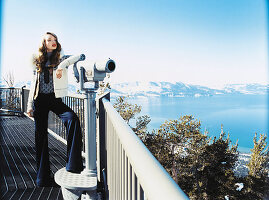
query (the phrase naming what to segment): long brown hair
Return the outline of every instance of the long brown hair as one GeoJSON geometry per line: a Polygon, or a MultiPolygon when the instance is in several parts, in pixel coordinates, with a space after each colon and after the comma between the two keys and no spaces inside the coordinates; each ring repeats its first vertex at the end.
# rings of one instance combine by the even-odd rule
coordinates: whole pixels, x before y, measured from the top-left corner
{"type": "Polygon", "coordinates": [[[60,60],[60,56],[61,46],[56,35],[55,34],[47,31],[42,40],[42,42],[39,48],[39,54],[38,56],[34,58],[34,64],[37,66],[38,70],[36,71],[41,72],[43,67],[44,67],[46,63],[48,58],[47,57],[46,39],[45,37],[48,33],[56,38],[57,48],[54,50],[53,51],[51,56],[50,57],[50,63],[52,64],[48,66],[50,67],[54,67],[58,65],[60,60]]]}

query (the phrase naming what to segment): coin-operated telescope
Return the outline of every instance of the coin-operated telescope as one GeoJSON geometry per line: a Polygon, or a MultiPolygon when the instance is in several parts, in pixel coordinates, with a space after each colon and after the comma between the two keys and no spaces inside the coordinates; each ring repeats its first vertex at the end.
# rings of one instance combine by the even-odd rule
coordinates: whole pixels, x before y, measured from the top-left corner
{"type": "MultiPolygon", "coordinates": [[[[86,55],[82,54],[81,55],[71,56],[66,56],[67,58],[58,65],[58,68],[63,68],[73,64],[73,72],[77,82],[79,82],[82,84],[86,82],[96,82],[103,81],[106,76],[107,73],[111,73],[115,70],[116,66],[114,60],[110,59],[110,58],[99,61],[95,61],[85,60],[85,56],[86,55]],[[78,70],[79,65],[80,69],[80,73],[78,70]],[[79,61],[83,61],[81,62],[80,63],[79,61]]],[[[84,90],[88,88],[80,88],[84,90]]]]}
{"type": "MultiPolygon", "coordinates": [[[[107,73],[111,73],[115,70],[116,66],[115,62],[111,58],[101,61],[91,61],[85,60],[85,56],[86,55],[82,54],[77,56],[69,56],[58,65],[58,68],[67,68],[68,66],[73,64],[73,69],[74,75],[77,81],[80,82],[80,89],[85,95],[84,111],[85,135],[85,169],[79,174],[75,174],[68,172],[63,168],[56,172],[55,177],[55,182],[62,186],[63,196],[68,191],[87,191],[88,199],[93,199],[92,197],[96,195],[97,179],[96,154],[96,112],[97,114],[96,105],[96,91],[99,87],[99,81],[103,81],[107,73]],[[95,87],[89,87],[85,82],[93,82],[95,87]],[[65,180],[72,180],[76,179],[75,183],[65,180]],[[79,65],[80,70],[76,69],[79,65]]],[[[77,192],[73,192],[74,194],[77,192]]]]}
{"type": "Polygon", "coordinates": [[[97,62],[89,61],[90,62],[85,61],[84,63],[80,63],[83,72],[81,73],[84,73],[84,82],[89,82],[94,81],[92,82],[99,81],[103,81],[106,76],[107,73],[111,73],[115,70],[116,66],[114,61],[110,58],[102,61],[95,61],[97,62]]]}

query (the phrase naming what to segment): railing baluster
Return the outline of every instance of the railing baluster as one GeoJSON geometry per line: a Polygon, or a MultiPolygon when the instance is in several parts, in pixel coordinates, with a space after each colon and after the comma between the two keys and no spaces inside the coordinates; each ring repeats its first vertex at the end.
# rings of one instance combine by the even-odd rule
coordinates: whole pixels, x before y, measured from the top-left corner
{"type": "Polygon", "coordinates": [[[108,190],[110,186],[110,169],[111,171],[110,162],[110,142],[109,144],[110,139],[108,129],[108,124],[109,124],[106,113],[105,114],[105,120],[107,123],[105,125],[105,136],[106,140],[105,143],[106,141],[107,157],[107,178],[108,190]]]}
{"type": "Polygon", "coordinates": [[[118,161],[118,156],[117,151],[118,147],[117,149],[118,145],[118,139],[115,133],[114,135],[115,142],[114,146],[115,144],[114,151],[114,158],[115,156],[114,162],[115,166],[114,164],[115,168],[115,194],[116,198],[114,199],[118,199],[118,167],[117,169],[118,165],[117,163],[118,161]]]}
{"type": "Polygon", "coordinates": [[[140,200],[140,184],[138,179],[136,183],[137,183],[137,199],[140,200]]]}
{"type": "Polygon", "coordinates": [[[144,192],[142,187],[141,186],[140,184],[140,199],[143,200],[144,200],[144,192]]]}
{"type": "Polygon", "coordinates": [[[113,132],[112,127],[111,125],[111,129],[110,132],[111,130],[110,139],[111,143],[110,144],[110,149],[111,153],[110,151],[111,157],[111,161],[110,159],[111,165],[111,195],[112,193],[111,197],[112,199],[116,197],[112,196],[114,195],[114,177],[113,168],[114,170],[113,166],[114,168],[113,163],[114,158],[113,155],[113,144],[114,146],[113,141],[113,132]]]}
{"type": "Polygon", "coordinates": [[[132,200],[135,200],[136,198],[136,194],[135,181],[135,173],[133,168],[131,174],[132,172],[132,200]]]}
{"type": "Polygon", "coordinates": [[[124,174],[125,176],[124,169],[124,156],[125,158],[124,151],[122,145],[121,146],[121,200],[124,200],[124,174]]]}
{"type": "Polygon", "coordinates": [[[113,175],[113,187],[114,199],[116,199],[116,177],[115,168],[116,170],[115,163],[115,132],[113,128],[112,131],[113,129],[112,141],[113,141],[112,145],[113,151],[112,149],[113,154],[112,158],[113,158],[112,160],[113,164],[113,168],[114,170],[112,171],[113,175]]]}
{"type": "Polygon", "coordinates": [[[124,165],[125,171],[125,200],[129,199],[128,198],[128,158],[126,154],[125,155],[125,161],[124,165]]]}
{"type": "Polygon", "coordinates": [[[122,182],[122,147],[120,142],[119,150],[119,154],[120,158],[119,163],[119,187],[118,185],[119,189],[119,199],[121,200],[122,198],[122,186],[121,188],[122,182]]]}
{"type": "Polygon", "coordinates": [[[107,130],[109,130],[109,126],[110,122],[107,118],[107,116],[105,113],[106,122],[107,122],[105,126],[106,131],[105,132],[107,140],[106,138],[107,155],[108,153],[107,158],[107,181],[109,193],[110,196],[111,186],[111,169],[112,171],[110,163],[111,156],[110,143],[110,132],[107,130]]]}
{"type": "Polygon", "coordinates": [[[110,144],[111,158],[111,162],[110,160],[111,164],[111,193],[112,193],[111,197],[112,199],[116,198],[114,196],[114,175],[113,168],[114,170],[113,162],[114,158],[113,149],[114,142],[113,141],[113,135],[112,124],[111,127],[111,133],[110,138],[111,142],[110,144]]]}
{"type": "Polygon", "coordinates": [[[120,199],[120,183],[121,185],[120,180],[120,162],[121,164],[120,159],[120,143],[118,138],[116,135],[117,141],[117,152],[116,150],[117,158],[116,160],[117,164],[117,199],[121,200],[120,199]]]}
{"type": "Polygon", "coordinates": [[[118,199],[120,200],[121,198],[121,144],[119,139],[117,136],[118,144],[118,153],[117,151],[118,157],[118,164],[117,162],[118,168],[118,187],[117,185],[118,189],[118,199]]]}
{"type": "Polygon", "coordinates": [[[132,171],[130,162],[128,162],[128,178],[129,176],[128,181],[128,200],[132,200],[132,186],[131,188],[132,182],[132,176],[131,169],[132,171]]]}

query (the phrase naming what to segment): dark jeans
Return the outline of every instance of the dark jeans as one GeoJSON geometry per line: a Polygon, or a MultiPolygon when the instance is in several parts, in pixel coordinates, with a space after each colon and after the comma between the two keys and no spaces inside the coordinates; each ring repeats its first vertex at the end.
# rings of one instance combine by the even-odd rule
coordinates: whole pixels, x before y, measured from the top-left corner
{"type": "Polygon", "coordinates": [[[57,116],[61,118],[66,128],[67,132],[67,159],[66,170],[72,172],[78,173],[82,171],[83,168],[81,152],[82,148],[82,136],[80,124],[79,120],[76,114],[66,105],[62,102],[61,98],[55,98],[55,93],[45,94],[40,93],[34,103],[35,134],[36,157],[37,165],[37,179],[36,181],[38,185],[46,183],[50,177],[50,166],[49,162],[48,141],[48,130],[47,132],[48,124],[48,115],[49,111],[54,112],[57,116]]]}

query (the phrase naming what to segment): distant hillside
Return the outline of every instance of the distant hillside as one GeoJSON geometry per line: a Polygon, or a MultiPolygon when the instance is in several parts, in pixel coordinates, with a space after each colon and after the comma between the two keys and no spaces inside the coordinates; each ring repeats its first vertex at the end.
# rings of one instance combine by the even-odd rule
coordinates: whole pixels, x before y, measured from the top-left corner
{"type": "Polygon", "coordinates": [[[111,92],[116,95],[142,96],[148,97],[149,96],[158,96],[181,97],[185,97],[190,96],[188,97],[211,96],[215,95],[234,94],[267,94],[269,85],[253,84],[234,84],[226,85],[221,89],[213,89],[208,87],[197,85],[185,84],[181,82],[172,83],[170,82],[130,82],[126,83],[121,83],[111,84],[112,91],[111,92]]]}
{"type": "Polygon", "coordinates": [[[5,83],[4,82],[0,80],[0,87],[5,87],[5,83]]]}
{"type": "MultiPolygon", "coordinates": [[[[118,96],[122,95],[126,96],[126,95],[139,97],[157,97],[161,96],[174,97],[190,97],[211,96],[215,95],[236,94],[267,94],[269,90],[269,85],[255,84],[229,84],[220,89],[214,89],[207,87],[199,85],[195,85],[187,84],[180,82],[152,82],[139,81],[135,82],[113,83],[111,85],[111,92],[113,96],[118,96]]],[[[69,92],[73,93],[77,93],[79,89],[78,85],[69,84],[69,92]]],[[[15,84],[15,87],[21,87],[25,84],[29,89],[30,81],[26,82],[19,82],[15,84]]],[[[0,81],[1,88],[6,84],[0,81]]]]}

